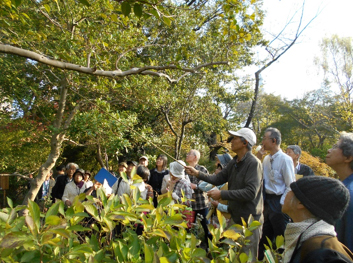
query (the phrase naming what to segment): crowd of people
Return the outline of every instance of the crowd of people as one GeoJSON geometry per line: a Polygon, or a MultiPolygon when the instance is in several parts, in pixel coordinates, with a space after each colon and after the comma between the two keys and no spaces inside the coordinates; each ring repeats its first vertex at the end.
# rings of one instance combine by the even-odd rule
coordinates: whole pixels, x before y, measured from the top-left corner
{"type": "MultiPolygon", "coordinates": [[[[281,235],[285,237],[284,262],[325,262],[324,258],[343,259],[345,263],[353,260],[353,225],[353,133],[342,133],[338,141],[327,153],[326,162],[337,174],[340,180],[313,174],[313,170],[305,164],[300,163],[301,149],[296,145],[289,145],[284,153],[281,149],[281,134],[278,129],[270,127],[265,131],[260,148],[255,155],[251,152],[256,146],[256,135],[251,129],[243,128],[235,132],[229,130],[231,149],[236,154],[233,158],[229,153],[217,154],[216,171],[211,175],[206,168],[199,164],[200,152],[192,148],[187,154],[185,161],[179,160],[170,163],[168,168],[168,157],[162,154],[157,157],[155,168],[148,170],[149,161],[146,156],[140,156],[139,162],[131,161],[119,163],[116,182],[108,193],[117,195],[130,194],[132,184],[139,189],[143,199],[152,198],[156,208],[158,204],[158,196],[170,192],[174,201],[189,206],[200,217],[205,236],[203,243],[207,250],[208,242],[212,237],[208,229],[209,220],[217,209],[226,217],[228,227],[237,224],[242,224],[242,218],[247,220],[250,215],[262,224],[248,237],[249,241],[243,251],[257,256],[259,260],[269,257],[265,248],[269,240],[273,242],[277,236],[281,235]],[[131,182],[133,169],[144,181],[136,183],[131,182]],[[126,173],[128,181],[122,179],[120,173],[126,173]]],[[[51,192],[52,201],[60,199],[68,206],[72,205],[75,197],[82,193],[90,194],[103,185],[91,181],[92,172],[80,169],[76,163],[68,163],[64,170],[62,166],[57,168],[59,175],[54,182],[48,176],[40,191],[39,199],[51,192]]]]}

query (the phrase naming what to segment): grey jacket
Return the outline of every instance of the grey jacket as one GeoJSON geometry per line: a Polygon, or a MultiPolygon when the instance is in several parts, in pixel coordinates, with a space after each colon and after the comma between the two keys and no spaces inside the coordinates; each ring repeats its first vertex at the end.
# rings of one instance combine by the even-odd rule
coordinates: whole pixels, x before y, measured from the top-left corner
{"type": "Polygon", "coordinates": [[[228,191],[221,191],[221,198],[224,200],[228,200],[228,209],[234,222],[237,224],[241,224],[241,218],[242,216],[246,222],[251,213],[256,221],[262,219],[263,207],[263,196],[262,192],[263,188],[263,174],[261,162],[249,151],[238,163],[236,155],[231,162],[220,172],[216,175],[210,175],[200,172],[199,177],[198,178],[217,186],[228,182],[228,191]]]}

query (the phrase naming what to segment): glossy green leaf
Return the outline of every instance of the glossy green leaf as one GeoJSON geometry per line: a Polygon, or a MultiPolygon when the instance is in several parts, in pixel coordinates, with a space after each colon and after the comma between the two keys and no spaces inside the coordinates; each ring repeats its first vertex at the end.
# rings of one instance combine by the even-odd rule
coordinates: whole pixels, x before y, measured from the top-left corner
{"type": "Polygon", "coordinates": [[[21,5],[22,1],[23,0],[16,0],[14,1],[15,3],[15,7],[17,8],[21,5]]]}
{"type": "Polygon", "coordinates": [[[127,16],[130,14],[131,10],[131,6],[128,2],[124,1],[121,5],[121,10],[124,15],[127,16]]]}
{"type": "Polygon", "coordinates": [[[143,6],[141,4],[135,3],[134,6],[134,11],[135,15],[139,18],[142,16],[143,10],[143,6]]]}
{"type": "Polygon", "coordinates": [[[88,7],[90,6],[90,3],[86,0],[78,0],[80,3],[88,7]]]}

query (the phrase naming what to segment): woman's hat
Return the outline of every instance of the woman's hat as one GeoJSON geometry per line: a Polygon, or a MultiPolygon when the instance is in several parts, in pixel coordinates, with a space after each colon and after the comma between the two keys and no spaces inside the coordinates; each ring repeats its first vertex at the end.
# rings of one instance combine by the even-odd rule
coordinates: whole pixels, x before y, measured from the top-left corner
{"type": "Polygon", "coordinates": [[[169,164],[169,168],[170,174],[171,174],[175,177],[182,178],[186,177],[185,176],[184,170],[185,172],[184,166],[186,166],[185,162],[181,160],[180,160],[173,162],[169,164]]]}
{"type": "Polygon", "coordinates": [[[81,173],[82,176],[84,176],[85,172],[83,169],[77,169],[73,175],[74,177],[77,173],[81,173]]]}

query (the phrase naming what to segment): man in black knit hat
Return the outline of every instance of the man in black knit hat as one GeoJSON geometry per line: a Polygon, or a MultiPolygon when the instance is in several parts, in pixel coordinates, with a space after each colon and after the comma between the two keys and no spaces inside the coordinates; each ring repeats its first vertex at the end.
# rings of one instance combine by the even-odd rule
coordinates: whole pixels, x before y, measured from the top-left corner
{"type": "Polygon", "coordinates": [[[285,249],[283,262],[351,262],[353,255],[346,247],[337,240],[334,225],[337,220],[341,218],[347,208],[350,199],[349,192],[346,188],[339,180],[321,176],[308,176],[290,184],[291,191],[287,194],[281,211],[292,218],[293,223],[288,223],[285,232],[285,249]]]}

